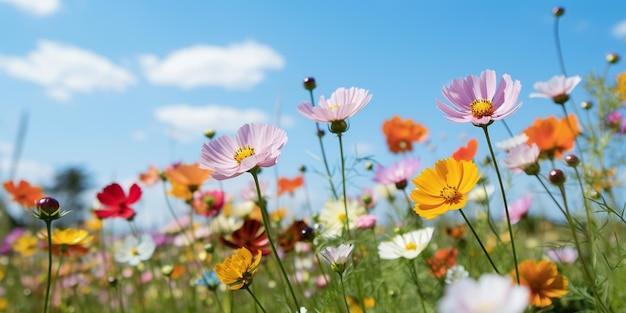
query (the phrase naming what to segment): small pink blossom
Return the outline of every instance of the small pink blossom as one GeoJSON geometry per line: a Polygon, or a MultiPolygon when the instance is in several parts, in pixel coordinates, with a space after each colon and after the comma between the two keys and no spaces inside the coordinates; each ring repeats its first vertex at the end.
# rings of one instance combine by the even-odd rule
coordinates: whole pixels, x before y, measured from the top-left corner
{"type": "MultiPolygon", "coordinates": [[[[527,214],[531,204],[532,204],[532,197],[529,193],[516,201],[511,203],[508,205],[509,211],[510,223],[515,224],[521,220],[521,218],[527,214]]],[[[504,216],[506,217],[506,213],[504,216]]]]}
{"type": "Polygon", "coordinates": [[[521,143],[511,149],[507,155],[504,161],[505,164],[508,168],[516,173],[527,172],[534,170],[533,167],[538,166],[537,160],[538,160],[540,152],[538,147],[534,142],[531,147],[525,143],[521,143]]]}
{"type": "Polygon", "coordinates": [[[373,215],[364,215],[357,218],[355,226],[359,229],[368,229],[374,227],[377,221],[377,217],[373,215]]]}
{"type": "Polygon", "coordinates": [[[569,246],[565,246],[558,249],[553,250],[549,250],[545,253],[549,259],[557,263],[568,264],[573,264],[577,259],[579,255],[577,250],[569,246]]]}
{"type": "Polygon", "coordinates": [[[407,158],[393,164],[386,168],[379,165],[376,171],[375,176],[373,180],[378,183],[385,184],[397,184],[402,182],[406,183],[406,181],[414,176],[417,172],[421,166],[421,161],[417,158],[407,158]]]}
{"type": "Polygon", "coordinates": [[[534,97],[553,99],[554,103],[562,104],[569,100],[569,95],[573,90],[582,80],[580,76],[567,77],[567,78],[563,75],[553,76],[548,82],[535,82],[534,87],[538,92],[529,94],[531,98],[536,98],[534,97]]]}

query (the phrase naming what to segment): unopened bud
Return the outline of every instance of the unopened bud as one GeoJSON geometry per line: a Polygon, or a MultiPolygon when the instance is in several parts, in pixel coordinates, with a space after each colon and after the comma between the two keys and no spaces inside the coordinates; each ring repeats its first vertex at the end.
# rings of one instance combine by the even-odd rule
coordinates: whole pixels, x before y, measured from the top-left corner
{"type": "Polygon", "coordinates": [[[314,78],[312,77],[306,77],[303,82],[303,85],[305,89],[311,91],[315,89],[316,87],[316,83],[314,78]]]}
{"type": "Polygon", "coordinates": [[[368,171],[373,169],[374,167],[373,163],[368,161],[368,162],[365,163],[365,169],[368,170],[368,171]]]}
{"type": "Polygon", "coordinates": [[[593,102],[589,101],[583,101],[580,105],[582,109],[587,110],[591,109],[593,106],[593,102]]]}
{"type": "Polygon", "coordinates": [[[562,170],[558,169],[553,169],[549,174],[549,179],[552,184],[559,186],[563,185],[566,179],[565,175],[562,170]]]}
{"type": "Polygon", "coordinates": [[[571,167],[575,167],[580,163],[580,159],[575,155],[574,154],[570,154],[565,157],[565,161],[567,165],[571,167]]]}
{"type": "Polygon", "coordinates": [[[337,121],[333,121],[329,126],[329,131],[335,134],[340,134],[346,132],[349,127],[349,126],[346,120],[341,120],[337,121]]]}
{"type": "Polygon", "coordinates": [[[565,11],[566,10],[562,7],[556,7],[554,8],[553,8],[552,12],[555,17],[559,17],[563,15],[565,11]]]}
{"type": "Polygon", "coordinates": [[[614,53],[608,53],[606,56],[606,61],[610,64],[615,64],[619,62],[620,58],[618,54],[614,53]]]}
{"type": "Polygon", "coordinates": [[[209,139],[213,139],[216,133],[217,132],[213,129],[206,129],[204,133],[205,137],[209,139]]]}

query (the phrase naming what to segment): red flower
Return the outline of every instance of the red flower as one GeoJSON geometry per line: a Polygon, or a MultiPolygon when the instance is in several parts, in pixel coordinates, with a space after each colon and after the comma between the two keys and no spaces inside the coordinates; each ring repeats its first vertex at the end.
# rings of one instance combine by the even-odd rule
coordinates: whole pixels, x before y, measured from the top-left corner
{"type": "Polygon", "coordinates": [[[94,212],[98,218],[102,219],[107,218],[113,218],[117,217],[124,218],[129,220],[133,218],[135,214],[135,212],[130,206],[135,203],[140,199],[142,192],[140,188],[137,184],[133,184],[130,188],[128,196],[125,193],[121,186],[117,183],[113,183],[103,189],[103,191],[97,194],[97,198],[105,208],[104,209],[94,210],[94,212]]]}
{"type": "Polygon", "coordinates": [[[473,139],[469,140],[466,147],[461,147],[454,152],[452,156],[455,159],[459,161],[465,160],[466,161],[472,161],[477,151],[478,143],[476,138],[471,138],[473,139]]]}
{"type": "Polygon", "coordinates": [[[238,249],[244,247],[251,251],[255,251],[260,250],[264,256],[271,253],[270,243],[262,223],[253,219],[246,219],[242,227],[231,234],[220,237],[220,241],[227,246],[234,249],[238,249]]]}

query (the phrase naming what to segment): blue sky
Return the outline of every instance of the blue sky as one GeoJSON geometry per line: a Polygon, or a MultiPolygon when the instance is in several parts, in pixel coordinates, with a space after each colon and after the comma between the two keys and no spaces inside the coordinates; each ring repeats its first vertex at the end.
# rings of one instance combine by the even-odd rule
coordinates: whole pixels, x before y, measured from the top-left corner
{"type": "MultiPolygon", "coordinates": [[[[375,1],[190,1],[184,2],[160,1],[0,0],[0,108],[0,178],[7,179],[20,117],[27,112],[29,124],[16,178],[46,185],[57,168],[79,164],[89,171],[100,188],[114,181],[129,183],[151,164],[162,168],[174,161],[197,162],[205,128],[215,128],[219,134],[231,134],[245,122],[278,123],[290,136],[277,169],[281,175],[294,176],[299,166],[323,169],[315,157],[319,152],[313,124],[297,113],[296,105],[309,99],[301,84],[304,77],[313,75],[319,84],[314,94],[329,96],[336,88],[355,86],[367,89],[374,95],[369,105],[350,121],[351,128],[344,138],[349,155],[373,155],[384,165],[401,158],[388,153],[380,129],[383,121],[397,114],[424,124],[430,129],[430,145],[418,145],[413,155],[420,157],[425,167],[448,155],[472,136],[483,140],[480,128],[447,122],[435,106],[435,98],[442,98],[440,89],[454,79],[493,68],[500,75],[506,73],[521,81],[523,107],[508,122],[515,133],[522,130],[536,118],[561,113],[558,107],[543,99],[529,99],[535,81],[545,81],[560,73],[554,45],[552,8],[564,4],[566,11],[559,24],[568,75],[585,75],[604,71],[606,54],[612,51],[626,57],[626,2],[598,5],[588,1],[375,1]]],[[[317,177],[310,175],[309,188],[320,201],[328,195],[317,177]]],[[[328,135],[325,139],[331,161],[337,166],[336,138],[328,135]]],[[[490,127],[496,141],[507,137],[501,124],[490,127]]],[[[371,184],[370,180],[356,181],[351,193],[371,184]]],[[[587,99],[581,86],[575,91],[576,102],[587,99]]],[[[224,183],[233,190],[241,186],[242,179],[224,183]]],[[[610,77],[624,70],[623,62],[611,69],[610,77]]],[[[483,144],[478,155],[487,155],[483,144]]],[[[268,170],[264,179],[275,179],[268,170]]]]}

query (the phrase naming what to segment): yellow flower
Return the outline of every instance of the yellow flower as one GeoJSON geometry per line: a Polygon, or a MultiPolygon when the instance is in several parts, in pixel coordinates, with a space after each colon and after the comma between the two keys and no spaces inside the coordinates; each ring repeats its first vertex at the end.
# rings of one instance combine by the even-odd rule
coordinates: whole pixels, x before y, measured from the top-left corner
{"type": "Polygon", "coordinates": [[[616,80],[616,85],[614,91],[614,92],[618,97],[620,101],[626,101],[626,72],[624,72],[619,74],[616,80]]]}
{"type": "Polygon", "coordinates": [[[168,194],[180,199],[187,201],[191,200],[193,198],[193,194],[189,189],[187,185],[184,185],[173,181],[171,182],[172,188],[172,189],[167,192],[168,194]]]}
{"type": "Polygon", "coordinates": [[[221,282],[227,285],[229,290],[238,290],[250,284],[252,280],[257,273],[257,270],[262,257],[262,253],[259,249],[257,256],[253,257],[252,253],[244,247],[242,247],[236,251],[236,253],[230,258],[226,258],[223,263],[216,265],[214,270],[221,282]]]}
{"type": "MultiPolygon", "coordinates": [[[[51,237],[52,247],[52,252],[56,255],[62,254],[66,256],[71,255],[85,255],[89,250],[89,245],[92,241],[94,237],[90,235],[86,230],[69,228],[64,230],[55,229],[51,237]]],[[[43,231],[40,235],[41,239],[45,241],[47,246],[47,235],[43,231]]]]}
{"type": "Polygon", "coordinates": [[[456,210],[464,207],[468,198],[467,194],[472,190],[481,176],[478,172],[477,166],[472,161],[459,161],[452,158],[437,161],[434,168],[427,168],[417,177],[412,181],[417,188],[413,190],[410,196],[416,202],[414,210],[417,214],[427,219],[431,219],[445,213],[450,210],[456,210]]]}
{"type": "MultiPolygon", "coordinates": [[[[526,260],[518,264],[520,279],[520,284],[530,289],[530,301],[533,306],[540,307],[544,307],[549,306],[552,302],[551,298],[559,298],[568,293],[568,281],[564,276],[558,273],[556,264],[546,260],[542,260],[538,262],[531,260],[526,260]]],[[[510,274],[515,277],[515,270],[512,270],[510,274]]]]}
{"type": "Polygon", "coordinates": [[[28,232],[24,232],[15,242],[12,247],[14,251],[18,253],[23,257],[27,257],[31,256],[35,254],[37,250],[37,242],[38,242],[37,238],[28,232]]]}

